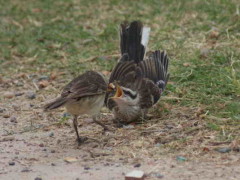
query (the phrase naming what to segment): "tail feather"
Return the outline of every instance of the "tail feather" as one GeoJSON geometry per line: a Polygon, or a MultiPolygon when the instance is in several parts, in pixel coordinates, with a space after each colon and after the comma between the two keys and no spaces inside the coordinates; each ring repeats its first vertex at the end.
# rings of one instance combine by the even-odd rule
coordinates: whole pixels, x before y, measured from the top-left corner
{"type": "Polygon", "coordinates": [[[138,63],[143,60],[145,55],[146,49],[148,43],[150,31],[150,28],[148,27],[143,27],[143,24],[139,21],[134,21],[129,24],[126,23],[122,24],[121,23],[120,36],[120,43],[121,53],[122,55],[127,54],[129,58],[128,60],[131,61],[135,61],[133,62],[138,63]]]}
{"type": "Polygon", "coordinates": [[[45,107],[43,107],[45,111],[54,109],[58,108],[62,106],[66,103],[66,98],[58,97],[60,98],[58,98],[52,102],[51,102],[47,104],[43,106],[45,107]]]}

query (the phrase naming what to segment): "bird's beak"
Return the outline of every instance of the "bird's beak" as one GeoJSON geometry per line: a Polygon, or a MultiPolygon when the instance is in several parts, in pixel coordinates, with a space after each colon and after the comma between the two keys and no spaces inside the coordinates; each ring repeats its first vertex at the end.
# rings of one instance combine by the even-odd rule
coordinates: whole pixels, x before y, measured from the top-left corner
{"type": "Polygon", "coordinates": [[[112,99],[121,98],[123,96],[123,92],[122,88],[118,85],[116,85],[116,89],[117,89],[115,94],[112,98],[112,99]]]}
{"type": "Polygon", "coordinates": [[[115,89],[115,85],[112,83],[111,83],[108,85],[107,92],[110,92],[114,90],[115,89]]]}

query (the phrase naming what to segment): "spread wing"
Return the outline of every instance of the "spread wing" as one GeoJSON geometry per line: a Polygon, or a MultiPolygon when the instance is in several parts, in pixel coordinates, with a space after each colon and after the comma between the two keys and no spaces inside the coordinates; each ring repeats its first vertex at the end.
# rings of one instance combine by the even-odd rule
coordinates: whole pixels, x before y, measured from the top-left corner
{"type": "MultiPolygon", "coordinates": [[[[141,108],[149,108],[159,100],[161,95],[165,88],[169,77],[168,70],[168,58],[165,52],[156,51],[151,53],[146,60],[142,61],[138,64],[131,62],[126,61],[124,62],[119,62],[114,69],[112,73],[110,78],[110,82],[117,82],[121,86],[128,88],[135,91],[139,93],[141,98],[140,103],[141,108]]],[[[111,93],[107,93],[105,103],[106,103],[109,96],[111,97],[114,93],[112,91],[111,93]]]]}

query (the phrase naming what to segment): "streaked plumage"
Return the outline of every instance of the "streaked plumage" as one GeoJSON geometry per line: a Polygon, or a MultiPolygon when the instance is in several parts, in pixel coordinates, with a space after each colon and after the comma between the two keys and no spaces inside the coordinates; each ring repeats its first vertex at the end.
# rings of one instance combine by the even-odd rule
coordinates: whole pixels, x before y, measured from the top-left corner
{"type": "Polygon", "coordinates": [[[122,56],[117,64],[113,70],[110,77],[109,82],[114,87],[112,92],[108,92],[106,96],[105,102],[107,106],[114,112],[115,118],[118,122],[127,123],[136,120],[143,116],[147,110],[155,104],[159,100],[161,95],[165,88],[169,77],[168,70],[168,58],[166,53],[164,52],[157,51],[149,53],[148,57],[145,58],[146,48],[147,43],[146,40],[149,33],[145,33],[150,31],[148,27],[143,27],[142,23],[138,21],[134,21],[129,25],[125,24],[121,25],[120,35],[121,39],[121,43],[120,44],[122,56]]]}
{"type": "Polygon", "coordinates": [[[60,97],[49,103],[44,106],[44,110],[50,110],[55,109],[62,106],[66,107],[67,111],[74,116],[73,124],[78,138],[79,142],[81,142],[81,138],[78,134],[77,125],[77,117],[80,115],[87,114],[93,116],[93,120],[97,123],[106,128],[105,126],[96,120],[96,116],[99,114],[100,110],[104,103],[104,100],[107,89],[107,81],[105,77],[101,74],[97,72],[93,71],[88,71],[83,74],[77,77],[64,87],[60,97]]]}

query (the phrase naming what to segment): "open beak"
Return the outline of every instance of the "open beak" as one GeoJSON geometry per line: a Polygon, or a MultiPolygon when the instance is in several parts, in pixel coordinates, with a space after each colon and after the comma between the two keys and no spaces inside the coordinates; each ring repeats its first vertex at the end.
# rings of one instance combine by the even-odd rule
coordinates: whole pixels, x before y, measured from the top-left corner
{"type": "Polygon", "coordinates": [[[123,92],[122,88],[118,85],[116,85],[116,92],[114,96],[110,98],[113,98],[111,99],[121,98],[123,96],[123,92]]]}

